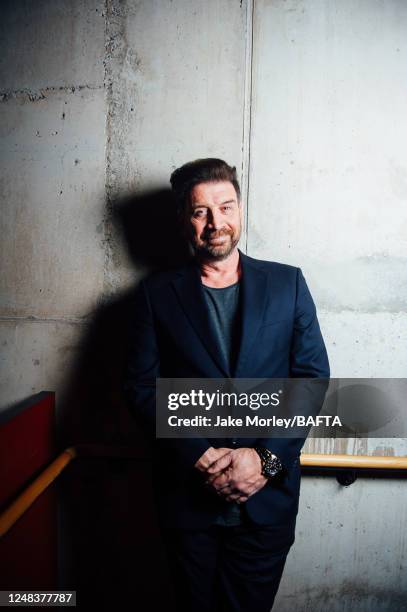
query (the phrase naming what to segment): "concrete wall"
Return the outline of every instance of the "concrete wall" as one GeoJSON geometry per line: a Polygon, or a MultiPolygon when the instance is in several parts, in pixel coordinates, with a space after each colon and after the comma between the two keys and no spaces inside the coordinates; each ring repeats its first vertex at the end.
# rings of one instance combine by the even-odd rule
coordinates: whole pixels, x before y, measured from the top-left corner
{"type": "MultiPolygon", "coordinates": [[[[398,0],[211,0],[202,3],[196,0],[47,0],[2,2],[0,71],[1,85],[1,141],[2,257],[0,330],[2,350],[1,403],[3,407],[43,389],[55,389],[59,398],[65,397],[96,312],[115,299],[117,304],[142,270],[135,267],[114,216],[115,203],[120,196],[166,187],[171,170],[192,157],[222,156],[239,167],[247,209],[247,230],[242,243],[251,256],[301,265],[316,302],[334,377],[404,377],[407,370],[406,342],[407,168],[404,155],[407,138],[405,64],[406,60],[407,4],[398,0]]],[[[296,544],[290,554],[275,610],[406,610],[406,488],[401,480],[361,480],[345,490],[332,479],[304,478],[296,544]]],[[[309,441],[307,449],[385,454],[407,454],[406,440],[369,440],[349,442],[309,441]]],[[[101,371],[93,375],[100,394],[117,401],[115,390],[107,394],[104,385],[117,355],[111,348],[101,371]]],[[[94,353],[108,353],[101,339],[94,353]]]]}
{"type": "Polygon", "coordinates": [[[105,20],[103,16],[103,2],[61,2],[31,2],[2,3],[0,73],[2,95],[1,110],[1,248],[2,272],[0,281],[1,311],[0,332],[2,337],[1,400],[3,406],[45,389],[59,391],[76,351],[84,320],[95,307],[103,290],[104,270],[103,220],[105,205],[106,94],[104,84],[105,20]]]}

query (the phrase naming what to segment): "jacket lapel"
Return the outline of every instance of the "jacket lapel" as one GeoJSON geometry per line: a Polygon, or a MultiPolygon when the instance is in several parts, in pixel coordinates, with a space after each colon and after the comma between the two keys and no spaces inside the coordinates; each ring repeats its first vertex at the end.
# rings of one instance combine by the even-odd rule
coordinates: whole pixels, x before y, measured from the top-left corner
{"type": "MultiPolygon", "coordinates": [[[[248,370],[246,365],[255,341],[260,326],[262,322],[268,291],[268,275],[257,262],[244,254],[239,250],[242,274],[241,279],[241,334],[237,360],[233,374],[234,377],[247,377],[248,370]]],[[[197,264],[193,263],[177,272],[177,277],[171,282],[183,310],[193,327],[200,340],[207,350],[225,378],[230,378],[232,374],[219,349],[211,327],[202,286],[199,268],[197,264]]]]}
{"type": "Polygon", "coordinates": [[[172,285],[176,293],[181,306],[186,316],[189,320],[199,338],[221,371],[223,377],[230,378],[230,372],[226,363],[219,349],[210,324],[209,313],[207,308],[202,286],[199,267],[193,263],[177,273],[177,277],[172,281],[172,285]]]}
{"type": "Polygon", "coordinates": [[[257,262],[244,254],[239,249],[242,273],[241,280],[241,334],[240,345],[234,373],[234,377],[248,377],[247,361],[250,356],[259,328],[262,323],[268,289],[268,275],[257,262]]]}

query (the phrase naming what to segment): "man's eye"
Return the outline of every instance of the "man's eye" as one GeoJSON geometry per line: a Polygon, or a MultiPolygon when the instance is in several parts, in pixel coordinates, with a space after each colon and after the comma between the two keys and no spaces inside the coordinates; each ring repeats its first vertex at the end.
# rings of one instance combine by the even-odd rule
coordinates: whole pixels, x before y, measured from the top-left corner
{"type": "Polygon", "coordinates": [[[206,214],[204,210],[196,210],[195,212],[194,210],[193,217],[195,217],[195,218],[204,216],[206,214]]]}

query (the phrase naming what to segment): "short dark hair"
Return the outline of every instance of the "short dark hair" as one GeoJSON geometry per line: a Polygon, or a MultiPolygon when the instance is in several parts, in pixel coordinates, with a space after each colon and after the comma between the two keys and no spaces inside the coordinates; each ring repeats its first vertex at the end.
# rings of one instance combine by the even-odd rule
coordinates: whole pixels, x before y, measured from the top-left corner
{"type": "Polygon", "coordinates": [[[189,162],[174,170],[170,177],[170,181],[179,212],[184,211],[187,207],[192,190],[197,184],[208,182],[213,182],[228,181],[232,183],[235,189],[239,203],[241,196],[239,183],[237,178],[236,167],[231,167],[223,160],[216,158],[204,158],[189,162]]]}

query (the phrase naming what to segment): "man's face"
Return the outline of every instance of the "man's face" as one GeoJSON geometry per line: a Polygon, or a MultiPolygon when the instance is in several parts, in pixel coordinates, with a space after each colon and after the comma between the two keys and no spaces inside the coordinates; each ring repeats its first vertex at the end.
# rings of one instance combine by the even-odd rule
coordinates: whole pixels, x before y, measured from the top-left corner
{"type": "Polygon", "coordinates": [[[190,205],[186,218],[186,227],[189,239],[196,253],[205,259],[218,261],[226,259],[234,249],[238,243],[241,233],[242,217],[240,204],[233,184],[227,180],[220,182],[207,182],[196,185],[191,192],[190,205]]]}

